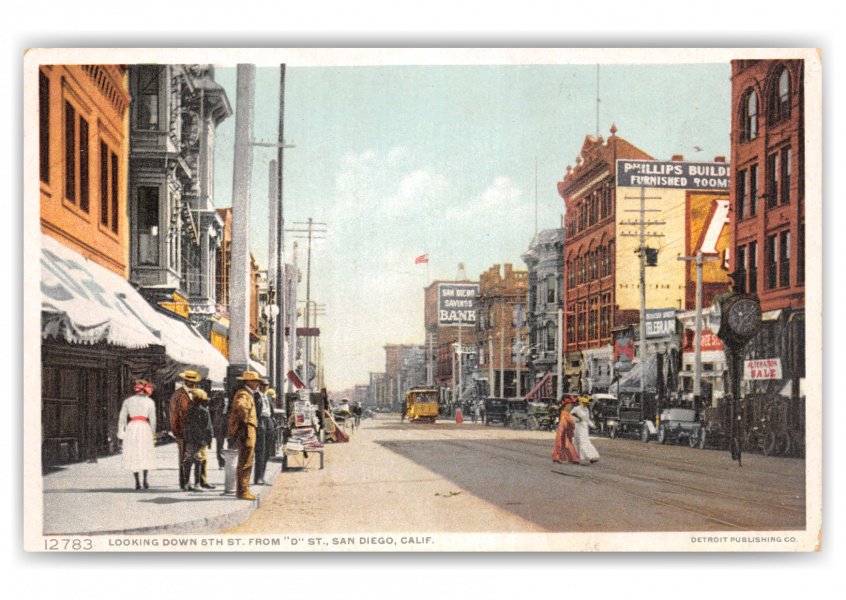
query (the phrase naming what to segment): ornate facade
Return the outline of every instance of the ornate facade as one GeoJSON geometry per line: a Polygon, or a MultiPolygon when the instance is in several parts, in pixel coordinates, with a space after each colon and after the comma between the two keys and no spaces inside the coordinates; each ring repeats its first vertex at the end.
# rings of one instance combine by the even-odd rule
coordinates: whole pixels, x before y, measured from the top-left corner
{"type": "Polygon", "coordinates": [[[210,65],[134,65],[129,69],[129,85],[133,100],[130,113],[130,185],[129,189],[130,245],[130,279],[149,300],[186,318],[201,329],[206,329],[207,321],[216,315],[216,251],[222,238],[223,223],[213,206],[213,168],[215,128],[233,112],[224,89],[214,82],[214,68],[210,65]]]}

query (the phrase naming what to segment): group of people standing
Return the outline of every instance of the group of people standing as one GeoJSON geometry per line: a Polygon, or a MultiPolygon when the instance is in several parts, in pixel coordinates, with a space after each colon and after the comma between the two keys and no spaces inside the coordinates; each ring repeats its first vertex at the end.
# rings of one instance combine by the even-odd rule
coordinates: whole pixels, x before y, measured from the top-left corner
{"type": "MultiPolygon", "coordinates": [[[[255,474],[255,485],[266,485],[265,478],[267,462],[274,452],[275,436],[275,391],[269,388],[269,382],[253,371],[246,371],[237,379],[242,383],[234,394],[230,407],[221,407],[222,418],[228,417],[224,425],[229,447],[237,446],[238,453],[236,494],[239,499],[256,499],[250,492],[250,477],[255,474]]],[[[217,436],[208,406],[209,398],[207,392],[199,386],[203,379],[197,371],[187,370],[179,375],[182,382],[170,398],[169,409],[171,432],[177,443],[179,486],[182,491],[199,491],[212,490],[216,487],[208,482],[208,465],[207,452],[214,438],[218,440],[219,467],[223,467],[221,448],[224,435],[217,436]],[[194,476],[193,485],[190,478],[193,470],[194,476]]],[[[118,436],[123,442],[123,467],[134,473],[136,489],[149,488],[148,472],[156,467],[155,445],[156,417],[155,405],[151,397],[154,386],[146,380],[135,381],[135,394],[125,399],[119,416],[118,436]]]]}
{"type": "Polygon", "coordinates": [[[589,430],[597,428],[592,420],[589,408],[591,401],[588,396],[565,396],[562,400],[560,407],[560,413],[555,445],[552,460],[557,463],[578,463],[584,465],[589,465],[598,461],[600,457],[598,452],[589,439],[589,430]]]}

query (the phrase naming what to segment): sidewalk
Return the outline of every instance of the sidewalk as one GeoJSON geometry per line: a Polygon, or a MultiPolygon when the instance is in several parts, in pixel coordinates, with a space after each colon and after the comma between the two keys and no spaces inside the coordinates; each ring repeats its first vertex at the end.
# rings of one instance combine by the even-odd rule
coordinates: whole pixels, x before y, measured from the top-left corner
{"type": "MultiPolygon", "coordinates": [[[[242,523],[257,509],[261,500],[271,489],[270,485],[251,485],[251,492],[259,498],[255,501],[241,500],[232,495],[223,495],[225,471],[218,469],[215,450],[209,450],[208,482],[218,487],[202,492],[183,492],[178,487],[176,443],[156,447],[157,468],[148,473],[149,489],[136,490],[133,474],[122,469],[122,455],[100,458],[97,463],[81,463],[63,466],[57,471],[43,476],[43,518],[45,535],[56,534],[192,534],[215,533],[242,523]]],[[[265,479],[271,485],[280,474],[281,464],[276,457],[268,462],[265,479]]]]}

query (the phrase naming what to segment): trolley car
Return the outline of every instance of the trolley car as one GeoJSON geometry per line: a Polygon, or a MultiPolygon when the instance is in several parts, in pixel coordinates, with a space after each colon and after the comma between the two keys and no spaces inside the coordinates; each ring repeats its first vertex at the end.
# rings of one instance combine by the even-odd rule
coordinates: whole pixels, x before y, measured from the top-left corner
{"type": "Polygon", "coordinates": [[[409,390],[406,396],[406,415],[411,422],[423,422],[434,423],[437,419],[439,415],[439,393],[437,388],[433,387],[417,387],[409,390]]]}

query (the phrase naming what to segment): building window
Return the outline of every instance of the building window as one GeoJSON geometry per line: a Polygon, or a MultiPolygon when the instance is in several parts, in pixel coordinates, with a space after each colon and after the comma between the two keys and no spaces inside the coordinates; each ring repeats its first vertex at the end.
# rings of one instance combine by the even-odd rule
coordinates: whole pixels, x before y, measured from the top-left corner
{"type": "Polygon", "coordinates": [[[767,289],[774,289],[778,287],[778,264],[779,260],[778,245],[778,235],[773,235],[767,238],[765,247],[766,261],[767,289]]]}
{"type": "Polygon", "coordinates": [[[779,192],[780,162],[778,152],[768,156],[767,163],[767,172],[768,182],[766,196],[767,194],[767,200],[766,204],[768,209],[774,208],[777,204],[778,200],[779,192]]]}
{"type": "Polygon", "coordinates": [[[118,201],[119,183],[118,158],[116,154],[112,151],[111,156],[111,194],[112,216],[112,230],[116,235],[119,230],[119,205],[118,201]]]}
{"type": "Polygon", "coordinates": [[[556,326],[554,322],[550,321],[547,323],[546,340],[546,350],[549,352],[556,352],[556,326]]]}
{"type": "MultiPolygon", "coordinates": [[[[572,344],[576,342],[575,335],[575,322],[572,317],[568,317],[567,322],[567,338],[568,344],[572,344]]],[[[570,306],[572,312],[574,307],[570,306]]]]}
{"type": "Polygon", "coordinates": [[[742,141],[750,141],[756,139],[758,132],[758,104],[757,95],[754,90],[749,90],[745,97],[743,117],[743,129],[742,131],[743,137],[742,141]]]}
{"type": "Polygon", "coordinates": [[[137,125],[138,129],[153,130],[158,129],[159,123],[159,79],[160,67],[156,65],[141,65],[139,68],[139,91],[137,125]]]}
{"type": "Polygon", "coordinates": [[[88,122],[80,116],[71,104],[65,101],[65,197],[75,205],[78,199],[81,211],[89,212],[89,158],[88,141],[89,133],[88,122]]]}
{"type": "Polygon", "coordinates": [[[556,301],[555,295],[556,289],[556,279],[554,275],[551,274],[546,277],[546,303],[555,303],[556,301]]]}
{"type": "Polygon", "coordinates": [[[76,202],[76,113],[71,104],[66,102],[65,107],[65,197],[72,202],[76,202]]]}
{"type": "Polygon", "coordinates": [[[804,223],[800,223],[798,227],[797,252],[797,285],[804,285],[805,277],[805,257],[804,238],[805,240],[804,231],[804,223]]]}
{"type": "Polygon", "coordinates": [[[610,336],[611,332],[611,294],[604,294],[601,299],[602,305],[600,311],[600,337],[604,339],[610,336]]]}
{"type": "Polygon", "coordinates": [[[49,183],[50,173],[50,85],[48,77],[41,71],[39,71],[39,152],[40,180],[45,183],[49,183]]]}
{"type": "Polygon", "coordinates": [[[140,265],[159,265],[159,222],[160,218],[159,189],[155,187],[145,187],[137,187],[138,211],[137,223],[138,239],[138,261],[140,265]]]}
{"type": "Polygon", "coordinates": [[[756,217],[758,210],[758,192],[759,188],[758,171],[758,165],[756,164],[749,167],[749,192],[748,197],[749,217],[756,217]]]}
{"type": "Polygon", "coordinates": [[[585,302],[580,302],[578,310],[578,337],[579,341],[584,341],[587,339],[586,334],[587,311],[587,307],[585,302]]]}
{"type": "Polygon", "coordinates": [[[592,340],[599,338],[599,321],[598,298],[594,298],[590,300],[589,323],[589,335],[592,340]]]}
{"type": "Polygon", "coordinates": [[[781,150],[779,165],[780,169],[780,185],[779,200],[781,204],[786,204],[790,202],[791,163],[792,154],[790,147],[781,150]]]}
{"type": "Polygon", "coordinates": [[[737,259],[736,278],[735,282],[739,292],[745,292],[748,288],[746,280],[748,269],[748,260],[747,247],[744,245],[738,247],[737,252],[737,259]]]}
{"type": "Polygon", "coordinates": [[[750,242],[747,247],[747,258],[746,267],[748,274],[748,283],[746,287],[747,292],[751,294],[756,294],[758,289],[758,263],[757,242],[750,242]]]}
{"type": "Polygon", "coordinates": [[[737,219],[740,220],[747,218],[749,187],[749,170],[743,170],[739,172],[737,185],[736,204],[736,211],[737,219]]]}
{"type": "Polygon", "coordinates": [[[780,254],[779,279],[779,283],[781,287],[790,287],[790,231],[783,231],[780,235],[780,242],[779,246],[780,254]]]}
{"type": "Polygon", "coordinates": [[[785,67],[781,72],[778,78],[778,83],[773,100],[773,121],[777,122],[790,116],[790,80],[788,71],[785,67]]]}
{"type": "Polygon", "coordinates": [[[109,149],[105,142],[101,141],[100,146],[100,223],[104,226],[109,226],[109,194],[110,190],[109,181],[109,149]]]}

